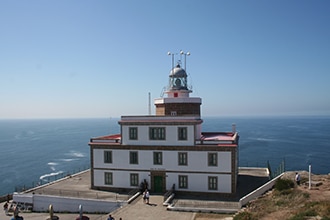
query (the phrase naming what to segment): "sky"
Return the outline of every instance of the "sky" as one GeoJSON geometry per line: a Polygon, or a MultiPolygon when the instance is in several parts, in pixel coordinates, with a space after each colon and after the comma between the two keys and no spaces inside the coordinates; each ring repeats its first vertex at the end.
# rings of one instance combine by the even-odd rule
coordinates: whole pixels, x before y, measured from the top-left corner
{"type": "MultiPolygon", "coordinates": [[[[163,88],[168,85],[168,78],[172,65],[171,58],[166,52],[178,53],[182,50],[191,54],[187,59],[188,84],[192,87],[191,97],[202,97],[202,116],[316,115],[330,115],[330,1],[290,0],[269,1],[181,0],[162,0],[158,1],[146,0],[69,0],[31,0],[27,1],[15,0],[0,0],[0,119],[21,118],[75,118],[118,117],[122,115],[147,115],[149,108],[149,92],[152,100],[161,96],[163,88]]],[[[156,112],[152,103],[152,113],[156,112]]]]}

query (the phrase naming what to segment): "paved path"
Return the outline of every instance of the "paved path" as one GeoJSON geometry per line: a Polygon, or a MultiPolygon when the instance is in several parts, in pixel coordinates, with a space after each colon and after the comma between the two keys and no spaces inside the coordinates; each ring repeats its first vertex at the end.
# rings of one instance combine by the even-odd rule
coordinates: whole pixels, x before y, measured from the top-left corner
{"type": "MultiPolygon", "coordinates": [[[[122,218],[122,220],[165,220],[169,219],[194,220],[196,213],[190,212],[167,211],[163,204],[163,196],[151,195],[149,205],[144,203],[141,196],[131,203],[124,206],[110,213],[117,219],[122,218]]],[[[90,188],[90,172],[86,171],[73,176],[69,178],[65,178],[60,181],[55,182],[49,185],[37,188],[29,191],[40,194],[73,196],[74,197],[96,199],[106,199],[110,200],[123,199],[127,199],[127,195],[122,195],[114,193],[92,190],[90,188]]],[[[240,175],[238,181],[238,194],[241,196],[255,189],[266,181],[264,175],[258,176],[240,175]]],[[[48,213],[20,213],[20,215],[24,217],[24,220],[45,220],[50,217],[48,213]]],[[[190,200],[189,202],[185,201],[178,202],[177,204],[201,207],[206,205],[208,207],[212,206],[214,202],[200,201],[190,200]]],[[[59,217],[59,220],[73,220],[77,218],[79,214],[55,213],[55,215],[59,217]]],[[[109,214],[85,214],[92,220],[106,220],[109,214]]],[[[12,218],[12,216],[6,216],[2,208],[5,203],[1,203],[0,220],[8,220],[12,218]]],[[[220,203],[218,201],[216,205],[217,207],[220,203]]]]}
{"type": "MultiPolygon", "coordinates": [[[[163,201],[163,196],[151,196],[149,205],[144,203],[141,197],[132,203],[125,206],[111,213],[113,217],[117,220],[121,218],[124,220],[165,220],[169,219],[192,220],[195,218],[195,213],[189,212],[183,212],[167,211],[166,208],[162,205],[163,201]]],[[[45,220],[50,217],[48,213],[19,213],[25,220],[45,220]]],[[[75,220],[78,216],[78,214],[55,213],[55,215],[59,217],[59,220],[75,220]]],[[[97,215],[93,214],[85,214],[92,220],[107,220],[108,215],[101,214],[97,215]]],[[[3,210],[0,213],[0,220],[8,220],[12,218],[12,212],[10,216],[6,216],[3,210]]],[[[1,208],[2,208],[4,203],[1,203],[1,208]]]]}
{"type": "Polygon", "coordinates": [[[133,204],[129,204],[122,208],[115,211],[111,213],[115,218],[117,220],[121,217],[124,220],[128,219],[137,220],[169,220],[167,219],[193,220],[195,217],[195,213],[189,212],[185,212],[167,211],[163,204],[163,196],[151,196],[150,199],[149,204],[145,204],[141,196],[140,198],[135,200],[133,204]]]}

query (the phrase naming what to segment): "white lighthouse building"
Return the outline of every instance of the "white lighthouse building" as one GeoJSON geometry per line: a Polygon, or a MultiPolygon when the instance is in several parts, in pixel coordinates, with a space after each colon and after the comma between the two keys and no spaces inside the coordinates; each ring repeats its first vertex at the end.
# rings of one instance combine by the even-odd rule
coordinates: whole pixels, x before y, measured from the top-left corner
{"type": "MultiPolygon", "coordinates": [[[[202,100],[198,97],[190,97],[191,91],[188,85],[186,67],[182,67],[179,62],[174,67],[174,54],[172,58],[172,66],[169,76],[169,81],[165,96],[154,100],[156,115],[128,116],[122,116],[119,121],[120,129],[120,134],[112,134],[91,139],[89,144],[90,148],[91,168],[91,188],[96,189],[114,191],[127,191],[139,188],[142,182],[146,183],[151,193],[164,193],[174,187],[177,193],[188,194],[219,194],[232,195],[236,193],[238,169],[238,148],[239,136],[235,130],[227,132],[202,132],[201,106],[202,100]]],[[[190,54],[181,52],[184,57],[190,54]]]]}

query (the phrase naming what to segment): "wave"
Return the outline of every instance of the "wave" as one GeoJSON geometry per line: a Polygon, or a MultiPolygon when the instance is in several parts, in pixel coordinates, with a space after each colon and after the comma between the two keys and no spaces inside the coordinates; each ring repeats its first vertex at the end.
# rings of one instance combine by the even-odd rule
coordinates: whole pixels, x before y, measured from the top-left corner
{"type": "Polygon", "coordinates": [[[295,144],[299,143],[298,141],[285,139],[281,138],[264,138],[260,137],[262,138],[254,137],[249,137],[245,139],[254,141],[263,142],[271,142],[284,143],[295,144]]]}
{"type": "Polygon", "coordinates": [[[54,162],[50,162],[46,164],[50,166],[55,166],[59,164],[54,162]]]}
{"type": "Polygon", "coordinates": [[[77,151],[69,151],[71,152],[65,154],[68,156],[76,157],[80,158],[85,157],[85,154],[82,153],[77,151]]]}
{"type": "Polygon", "coordinates": [[[59,159],[60,161],[69,162],[77,160],[76,158],[71,158],[67,159],[59,159]]]}
{"type": "Polygon", "coordinates": [[[39,179],[43,181],[47,181],[47,182],[49,181],[44,179],[50,177],[55,176],[56,176],[63,173],[63,171],[59,171],[57,172],[46,174],[45,174],[39,177],[39,179]]]}

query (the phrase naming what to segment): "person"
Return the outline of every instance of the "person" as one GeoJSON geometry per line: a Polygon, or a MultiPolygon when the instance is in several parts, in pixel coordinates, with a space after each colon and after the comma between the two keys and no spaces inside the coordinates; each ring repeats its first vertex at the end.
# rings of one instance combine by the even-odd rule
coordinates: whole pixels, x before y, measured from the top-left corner
{"type": "Polygon", "coordinates": [[[146,189],[143,193],[143,202],[146,203],[146,194],[147,190],[146,189]]]}
{"type": "Polygon", "coordinates": [[[3,207],[6,215],[8,215],[8,203],[6,202],[3,207]]]}
{"type": "Polygon", "coordinates": [[[148,190],[146,190],[146,203],[149,204],[149,199],[150,195],[148,190]]]}
{"type": "Polygon", "coordinates": [[[17,207],[15,207],[14,210],[14,216],[10,219],[13,220],[23,220],[25,219],[21,216],[19,216],[19,211],[17,207]]]}
{"type": "Polygon", "coordinates": [[[300,175],[297,171],[296,173],[295,180],[298,186],[300,185],[300,175]]]}
{"type": "Polygon", "coordinates": [[[113,218],[111,214],[110,214],[107,220],[115,220],[114,217],[113,218]]]}

